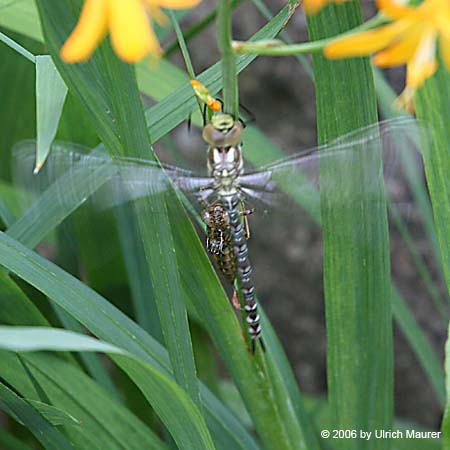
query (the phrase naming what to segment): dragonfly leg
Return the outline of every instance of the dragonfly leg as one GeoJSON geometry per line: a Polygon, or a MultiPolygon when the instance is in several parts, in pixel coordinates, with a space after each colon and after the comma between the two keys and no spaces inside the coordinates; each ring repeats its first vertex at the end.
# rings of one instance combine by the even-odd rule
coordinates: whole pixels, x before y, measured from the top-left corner
{"type": "Polygon", "coordinates": [[[255,209],[256,208],[246,209],[243,200],[241,204],[243,209],[240,211],[240,215],[243,216],[244,227],[244,231],[245,239],[249,240],[251,235],[250,230],[249,224],[248,217],[250,214],[254,213],[255,209]]]}

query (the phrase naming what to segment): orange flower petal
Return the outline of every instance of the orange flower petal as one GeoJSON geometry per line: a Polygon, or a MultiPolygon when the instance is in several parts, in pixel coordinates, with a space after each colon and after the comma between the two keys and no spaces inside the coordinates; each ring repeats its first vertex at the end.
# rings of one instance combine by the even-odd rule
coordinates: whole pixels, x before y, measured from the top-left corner
{"type": "Polygon", "coordinates": [[[405,17],[411,14],[416,12],[418,8],[411,7],[401,4],[399,0],[376,0],[377,7],[384,14],[392,19],[400,19],[405,17]]]}
{"type": "Polygon", "coordinates": [[[347,37],[339,38],[327,45],[324,49],[324,55],[330,59],[354,56],[364,56],[375,52],[389,45],[395,38],[399,36],[408,28],[409,24],[407,21],[399,21],[376,29],[360,33],[356,33],[347,37]]]}
{"type": "Polygon", "coordinates": [[[421,41],[412,59],[407,63],[407,78],[406,85],[413,88],[420,87],[426,79],[433,75],[437,68],[436,53],[436,42],[437,34],[435,30],[430,29],[425,33],[423,33],[421,41]]]}
{"type": "Polygon", "coordinates": [[[148,8],[149,9],[151,18],[155,20],[159,25],[163,26],[167,25],[167,18],[161,10],[160,6],[155,6],[149,5],[148,8]]]}
{"type": "Polygon", "coordinates": [[[389,67],[401,65],[406,63],[411,59],[412,59],[420,43],[422,36],[422,25],[417,25],[410,28],[402,37],[399,41],[395,43],[385,50],[379,53],[373,58],[374,64],[380,67],[389,67]]]}
{"type": "Polygon", "coordinates": [[[88,59],[106,34],[107,30],[108,7],[107,0],[86,0],[78,22],[72,33],[62,48],[60,53],[63,60],[69,63],[84,61],[88,59]]]}
{"type": "Polygon", "coordinates": [[[158,57],[161,53],[161,49],[158,41],[151,27],[143,2],[139,0],[109,0],[110,6],[110,29],[112,45],[121,59],[131,63],[141,60],[149,51],[158,57]]]}
{"type": "Polygon", "coordinates": [[[307,15],[314,15],[318,13],[320,9],[330,2],[330,0],[304,0],[303,5],[304,10],[307,15]]]}
{"type": "Polygon", "coordinates": [[[146,0],[146,1],[149,5],[150,6],[157,6],[162,8],[175,9],[181,9],[190,8],[197,5],[201,0],[146,0]]]}

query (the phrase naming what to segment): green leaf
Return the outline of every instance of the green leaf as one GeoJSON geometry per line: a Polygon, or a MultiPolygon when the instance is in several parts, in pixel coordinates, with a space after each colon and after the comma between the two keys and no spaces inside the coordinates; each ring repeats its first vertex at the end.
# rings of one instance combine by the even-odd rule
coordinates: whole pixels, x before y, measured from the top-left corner
{"type": "Polygon", "coordinates": [[[450,390],[450,329],[449,327],[447,339],[445,347],[445,369],[446,377],[445,381],[446,395],[447,400],[445,406],[444,415],[441,427],[442,432],[443,450],[449,450],[450,448],[450,390]]]}
{"type": "Polygon", "coordinates": [[[140,326],[159,341],[163,343],[163,339],[154,292],[150,276],[146,267],[145,255],[141,244],[140,237],[139,227],[132,209],[129,205],[120,205],[117,209],[116,215],[121,246],[123,253],[129,281],[136,320],[140,326]]]}
{"type": "Polygon", "coordinates": [[[146,362],[113,345],[82,335],[68,331],[42,327],[8,327],[0,326],[0,348],[18,352],[50,350],[55,351],[92,351],[108,353],[115,360],[122,362],[122,367],[137,384],[169,430],[180,448],[185,449],[200,448],[205,450],[214,448],[210,437],[199,411],[179,386],[178,386],[165,375],[146,362]]]}
{"type": "MultiPolygon", "coordinates": [[[[10,173],[10,161],[9,156],[12,145],[19,140],[34,135],[36,127],[35,122],[35,115],[36,111],[35,100],[35,69],[34,64],[17,53],[7,46],[0,44],[0,59],[2,62],[2,69],[0,72],[0,84],[2,91],[2,100],[0,103],[0,134],[2,138],[0,142],[0,149],[2,156],[2,163],[0,166],[0,173],[3,179],[9,179],[10,173]]],[[[29,46],[32,51],[38,50],[41,45],[34,44],[29,46]]],[[[31,44],[30,39],[22,39],[27,44],[31,44]]],[[[11,38],[16,39],[15,35],[11,34],[11,38]]],[[[0,16],[3,17],[1,12],[0,16]]]]}
{"type": "MultiPolygon", "coordinates": [[[[64,178],[59,179],[46,190],[37,202],[33,203],[13,225],[9,227],[7,233],[28,247],[33,248],[52,230],[59,224],[73,211],[80,205],[115,173],[114,168],[108,165],[93,170],[71,170],[64,178]],[[63,189],[66,186],[71,186],[70,190],[63,189]]],[[[34,142],[30,140],[30,144],[34,149],[34,142]]]]}
{"type": "Polygon", "coordinates": [[[62,450],[75,449],[72,445],[62,433],[55,428],[37,411],[25,400],[19,397],[2,383],[0,383],[0,408],[14,419],[19,421],[25,425],[43,445],[47,450],[62,450]]]}
{"type": "MultiPolygon", "coordinates": [[[[414,162],[411,154],[406,153],[402,153],[402,165],[415,201],[420,210],[427,237],[431,245],[435,261],[443,276],[442,264],[433,216],[428,191],[422,180],[421,172],[414,162]]],[[[380,69],[374,68],[374,78],[379,106],[383,117],[387,119],[392,117],[405,116],[405,114],[393,109],[393,104],[397,96],[394,90],[390,87],[380,69]]],[[[428,146],[428,138],[426,143],[428,146]]],[[[426,125],[429,127],[430,123],[426,125]]]]}
{"type": "Polygon", "coordinates": [[[436,353],[423,333],[414,317],[404,301],[394,287],[392,298],[392,308],[396,318],[397,323],[410,344],[419,361],[430,381],[437,395],[437,400],[444,406],[445,400],[444,374],[439,360],[436,353]]]}
{"type": "MultiPolygon", "coordinates": [[[[120,394],[116,388],[112,379],[112,375],[105,366],[97,354],[86,352],[81,352],[80,357],[84,365],[93,378],[101,386],[114,398],[118,400],[120,399],[120,394]]],[[[86,334],[86,330],[74,319],[65,311],[56,304],[52,304],[54,311],[65,329],[82,334],[86,334]]]]}
{"type": "Polygon", "coordinates": [[[46,326],[48,323],[36,307],[4,270],[0,270],[0,296],[1,300],[0,315],[0,324],[23,325],[35,325],[46,326]]]}
{"type": "Polygon", "coordinates": [[[449,181],[450,167],[450,131],[448,126],[450,119],[450,74],[441,61],[440,67],[434,76],[425,82],[424,87],[418,90],[415,99],[418,117],[430,125],[430,143],[423,155],[427,182],[432,205],[434,218],[438,239],[443,269],[448,291],[450,294],[450,185],[449,181]]]}
{"type": "MultiPolygon", "coordinates": [[[[376,148],[352,160],[352,173],[328,190],[321,190],[321,203],[324,249],[324,283],[326,310],[328,394],[333,416],[333,429],[361,429],[371,431],[378,429],[391,429],[393,404],[392,341],[392,322],[390,306],[391,290],[386,209],[382,187],[374,188],[373,200],[365,190],[364,168],[380,166],[379,153],[376,148]],[[339,204],[340,192],[360,192],[360,196],[350,205],[339,204]]],[[[313,58],[319,143],[324,143],[349,131],[377,121],[377,114],[372,72],[367,59],[347,60],[336,62],[326,61],[322,55],[314,54],[313,58]]],[[[308,29],[311,41],[335,35],[363,23],[359,5],[328,6],[314,18],[308,18],[308,29]]],[[[341,440],[336,444],[343,449],[389,449],[389,440],[374,439],[364,442],[356,440],[341,440]]],[[[346,174],[344,165],[334,164],[320,164],[321,181],[341,171],[346,174]]]]}
{"type": "MultiPolygon", "coordinates": [[[[450,293],[450,185],[449,181],[450,167],[450,133],[448,125],[450,118],[450,75],[441,59],[439,68],[433,77],[427,80],[422,88],[418,90],[414,100],[417,110],[417,116],[432,125],[430,135],[430,146],[423,155],[427,182],[432,205],[434,218],[438,239],[443,269],[448,292],[450,293]]],[[[442,426],[443,438],[443,448],[447,450],[450,446],[450,397],[449,368],[450,360],[449,339],[447,339],[445,357],[446,381],[446,388],[447,398],[442,426]]]]}
{"type": "Polygon", "coordinates": [[[36,168],[36,172],[42,167],[49,153],[51,144],[56,135],[57,130],[67,92],[67,87],[58,72],[49,55],[38,55],[36,58],[36,98],[37,110],[36,114],[37,122],[37,129],[36,133],[37,137],[36,168]]]}
{"type": "Polygon", "coordinates": [[[42,41],[42,33],[39,20],[36,6],[34,0],[22,0],[18,1],[4,0],[0,0],[0,8],[1,12],[0,17],[0,25],[30,37],[38,41],[42,41]]]}
{"type": "Polygon", "coordinates": [[[0,446],[5,450],[33,450],[32,448],[22,442],[13,435],[9,433],[10,432],[4,430],[0,430],[0,446]]]}
{"type": "Polygon", "coordinates": [[[269,347],[264,358],[256,358],[249,354],[249,350],[245,347],[240,326],[226,296],[218,283],[217,277],[196,235],[192,233],[183,233],[181,221],[174,218],[180,213],[171,207],[170,211],[175,240],[178,246],[180,258],[179,265],[183,268],[182,273],[194,313],[208,331],[236,384],[258,431],[267,448],[291,448],[293,439],[297,439],[297,443],[306,441],[309,449],[316,448],[315,440],[309,431],[307,421],[297,421],[293,408],[294,400],[287,395],[282,377],[277,367],[273,365],[271,354],[276,352],[276,348],[269,347]],[[195,267],[195,271],[189,270],[189,267],[195,267]],[[269,377],[267,365],[271,371],[269,377]],[[183,258],[188,253],[189,259],[183,258]]]}
{"type": "MultiPolygon", "coordinates": [[[[61,74],[72,92],[83,102],[100,137],[111,155],[126,155],[134,157],[141,157],[147,154],[151,145],[143,114],[141,98],[138,92],[133,69],[117,59],[109,45],[104,43],[83,67],[63,64],[59,58],[59,50],[70,32],[74,21],[78,18],[72,7],[80,3],[59,2],[57,7],[50,1],[38,3],[45,40],[61,74]],[[109,120],[112,115],[114,121],[109,120]]],[[[150,203],[146,198],[135,205],[137,213],[139,228],[150,273],[165,343],[169,352],[177,381],[189,394],[197,405],[201,408],[201,403],[190,336],[179,276],[170,227],[167,219],[166,204],[167,199],[163,196],[155,196],[150,203]]]]}
{"type": "Polygon", "coordinates": [[[44,403],[40,401],[32,400],[28,400],[28,403],[34,407],[41,415],[53,425],[56,426],[68,425],[71,426],[81,426],[82,422],[71,415],[65,411],[48,404],[44,403]]]}
{"type": "Polygon", "coordinates": [[[55,407],[62,408],[71,415],[77,417],[82,423],[82,427],[70,427],[66,429],[67,433],[79,448],[118,450],[140,450],[144,447],[156,450],[167,450],[167,448],[156,435],[128,410],[116,401],[110,398],[107,393],[77,367],[51,354],[37,353],[22,353],[19,358],[11,352],[1,351],[0,366],[2,376],[15,390],[28,399],[36,400],[40,396],[36,388],[36,382],[45,393],[55,407]],[[34,378],[35,383],[30,382],[30,375],[34,378]]]}
{"type": "MultiPolygon", "coordinates": [[[[4,234],[0,232],[0,263],[38,289],[66,311],[100,338],[125,349],[129,352],[151,364],[168,376],[172,376],[171,370],[167,354],[163,347],[127,317],[99,295],[55,265],[27,249],[4,234]]],[[[205,387],[201,385],[201,392],[208,424],[217,440],[216,447],[225,450],[232,448],[247,450],[259,448],[254,441],[241,425],[205,387]]],[[[121,362],[116,360],[117,364],[125,370],[121,362]]]]}

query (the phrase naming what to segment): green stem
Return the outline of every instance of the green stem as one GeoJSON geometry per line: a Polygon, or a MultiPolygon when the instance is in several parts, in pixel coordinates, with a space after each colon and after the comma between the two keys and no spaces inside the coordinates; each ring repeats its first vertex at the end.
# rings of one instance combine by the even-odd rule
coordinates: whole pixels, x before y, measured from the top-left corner
{"type": "Polygon", "coordinates": [[[237,77],[236,58],[232,46],[231,15],[233,8],[233,2],[230,0],[220,0],[218,3],[218,18],[217,22],[218,30],[218,41],[219,47],[222,57],[223,96],[224,102],[224,110],[232,115],[237,119],[239,115],[239,109],[238,92],[237,77]]]}
{"type": "Polygon", "coordinates": [[[193,66],[186,43],[178,22],[172,10],[168,10],[169,16],[175,32],[177,37],[178,44],[182,53],[185,62],[186,68],[191,79],[195,79],[195,72],[193,66]]]}
{"type": "MultiPolygon", "coordinates": [[[[184,37],[178,22],[175,15],[172,10],[169,10],[169,16],[175,31],[180,49],[182,53],[183,58],[185,62],[186,68],[190,78],[195,79],[196,77],[194,69],[184,37]]],[[[203,108],[202,103],[199,98],[196,97],[200,112],[201,115],[203,108]]]]}
{"type": "Polygon", "coordinates": [[[4,43],[30,61],[34,63],[35,63],[35,56],[30,52],[13,40],[4,34],[0,32],[0,41],[4,43]]]}
{"type": "Polygon", "coordinates": [[[386,22],[386,18],[382,14],[378,14],[367,22],[341,35],[319,40],[312,42],[308,42],[299,44],[285,45],[282,41],[276,40],[249,42],[233,41],[232,45],[234,50],[237,54],[255,54],[269,56],[286,56],[310,53],[321,52],[326,45],[338,38],[345,37],[368,30],[383,24],[386,22]]]}

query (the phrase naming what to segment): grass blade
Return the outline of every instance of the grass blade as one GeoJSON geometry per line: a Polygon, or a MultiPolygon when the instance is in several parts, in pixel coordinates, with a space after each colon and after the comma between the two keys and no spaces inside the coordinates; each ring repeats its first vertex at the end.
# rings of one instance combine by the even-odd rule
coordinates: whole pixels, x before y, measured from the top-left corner
{"type": "Polygon", "coordinates": [[[194,448],[215,449],[199,411],[179,386],[151,365],[119,348],[108,343],[69,331],[42,327],[6,327],[0,326],[0,347],[11,351],[22,352],[47,350],[56,351],[91,351],[108,353],[115,360],[122,362],[121,366],[135,381],[164,423],[181,449],[190,449],[194,448]]]}
{"type": "MultiPolygon", "coordinates": [[[[72,13],[71,1],[60,2],[57,9],[52,2],[40,2],[38,6],[46,42],[59,69],[70,89],[84,104],[99,135],[111,155],[147,156],[150,151],[150,141],[144,119],[141,101],[132,68],[117,59],[112,50],[105,42],[93,58],[81,68],[63,64],[59,59],[58,53],[64,41],[71,31],[72,25],[77,16],[72,13]],[[107,110],[99,108],[99,104],[107,105],[107,110]],[[109,119],[110,114],[114,117],[114,123],[109,119]]],[[[173,245],[165,204],[168,199],[163,196],[155,196],[151,202],[145,200],[137,202],[136,207],[138,221],[159,314],[165,342],[169,352],[177,381],[188,392],[200,408],[201,404],[187,319],[173,245]]]]}
{"type": "Polygon", "coordinates": [[[64,82],[60,76],[49,55],[38,55],[35,62],[36,66],[36,99],[37,109],[36,113],[37,127],[37,143],[36,164],[35,171],[37,172],[43,165],[49,153],[51,144],[56,135],[57,130],[67,92],[67,88],[64,82]]]}
{"type": "Polygon", "coordinates": [[[425,167],[425,172],[429,190],[440,250],[443,270],[448,291],[450,294],[450,183],[448,182],[450,170],[450,131],[448,125],[450,118],[450,106],[448,100],[450,96],[450,74],[441,62],[440,68],[432,78],[427,81],[423,88],[418,91],[415,100],[418,118],[425,120],[425,122],[430,124],[430,143],[423,155],[425,167]]]}
{"type": "Polygon", "coordinates": [[[18,439],[12,434],[7,431],[3,430],[0,430],[0,446],[3,446],[1,447],[7,449],[20,450],[33,450],[33,448],[29,446],[22,442],[18,439]]]}
{"type": "Polygon", "coordinates": [[[396,318],[397,323],[410,344],[419,361],[430,381],[437,395],[437,398],[442,406],[445,402],[445,395],[444,376],[441,365],[436,353],[423,333],[414,317],[404,301],[400,296],[395,288],[393,288],[392,303],[392,308],[396,318]]]}
{"type": "MultiPolygon", "coordinates": [[[[334,188],[334,192],[321,190],[324,249],[324,284],[326,309],[328,396],[333,415],[333,428],[370,430],[391,428],[393,411],[392,336],[392,322],[390,304],[391,295],[388,236],[386,210],[382,187],[378,185],[377,201],[370,202],[364,191],[364,168],[368,163],[380,166],[379,156],[375,150],[355,161],[354,174],[334,188]],[[352,192],[361,192],[361,197],[355,201],[358,206],[335,208],[328,206],[336,204],[341,189],[352,192]],[[353,236],[365,236],[357,245],[353,240],[353,236]]],[[[371,69],[367,59],[349,60],[334,62],[326,61],[322,55],[314,54],[313,58],[319,143],[324,143],[344,133],[377,121],[376,102],[371,69]]],[[[363,23],[359,5],[341,5],[328,7],[316,16],[308,19],[308,30],[312,41],[338,34],[363,23]]],[[[357,439],[339,441],[338,448],[346,449],[386,449],[390,447],[389,441],[376,439],[363,442],[357,439]]],[[[320,164],[321,180],[333,171],[339,171],[339,167],[320,164]]]]}
{"type": "MultiPolygon", "coordinates": [[[[167,353],[161,345],[116,308],[99,295],[82,283],[55,265],[27,249],[4,234],[0,232],[0,263],[46,295],[51,300],[60,306],[98,337],[124,349],[149,363],[168,376],[173,376],[167,353]]],[[[233,448],[242,450],[259,449],[253,439],[239,423],[203,385],[201,391],[208,424],[213,430],[217,430],[217,435],[227,437],[227,442],[233,442],[233,448]]],[[[225,450],[229,449],[229,445],[222,445],[219,440],[216,447],[225,450]]],[[[117,361],[118,366],[122,367],[121,362],[117,361]]]]}
{"type": "MultiPolygon", "coordinates": [[[[68,435],[81,448],[92,448],[100,446],[109,450],[141,450],[142,447],[161,450],[167,450],[166,445],[145,425],[122,405],[112,399],[94,382],[78,368],[54,355],[39,353],[24,353],[19,356],[34,378],[44,390],[54,406],[64,408],[69,413],[82,421],[82,427],[67,429],[68,435]]],[[[28,399],[35,399],[39,398],[36,390],[16,355],[6,351],[2,351],[0,361],[2,376],[15,390],[28,399]]]]}
{"type": "Polygon", "coordinates": [[[25,400],[16,395],[13,391],[8,388],[2,383],[0,383],[0,408],[15,420],[18,420],[26,426],[42,444],[46,450],[74,450],[73,446],[63,434],[53,426],[34,408],[25,400]]]}

